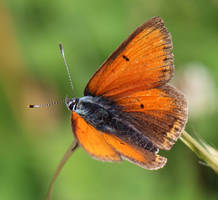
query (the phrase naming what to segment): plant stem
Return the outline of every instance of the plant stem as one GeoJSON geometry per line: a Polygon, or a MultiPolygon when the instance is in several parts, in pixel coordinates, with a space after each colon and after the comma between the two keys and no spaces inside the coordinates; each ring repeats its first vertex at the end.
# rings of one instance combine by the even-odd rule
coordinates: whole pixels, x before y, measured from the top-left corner
{"type": "Polygon", "coordinates": [[[212,168],[217,174],[218,172],[218,151],[204,142],[196,139],[194,138],[185,131],[184,130],[180,138],[182,142],[192,150],[198,157],[199,158],[208,164],[208,166],[212,168]]]}
{"type": "Polygon", "coordinates": [[[67,150],[59,164],[53,177],[49,186],[48,192],[47,195],[46,200],[50,200],[51,193],[53,188],[54,182],[55,184],[56,179],[60,173],[65,164],[69,159],[73,153],[78,147],[78,143],[77,140],[74,140],[74,141],[67,150]]]}

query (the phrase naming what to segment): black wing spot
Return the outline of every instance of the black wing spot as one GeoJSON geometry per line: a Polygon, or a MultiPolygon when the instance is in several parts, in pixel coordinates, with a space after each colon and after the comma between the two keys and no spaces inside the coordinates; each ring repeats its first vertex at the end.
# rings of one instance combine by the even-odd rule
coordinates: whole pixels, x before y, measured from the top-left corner
{"type": "Polygon", "coordinates": [[[128,63],[129,59],[129,58],[124,55],[121,57],[126,60],[128,63]]]}
{"type": "Polygon", "coordinates": [[[140,106],[143,110],[144,106],[142,103],[140,106]]]}

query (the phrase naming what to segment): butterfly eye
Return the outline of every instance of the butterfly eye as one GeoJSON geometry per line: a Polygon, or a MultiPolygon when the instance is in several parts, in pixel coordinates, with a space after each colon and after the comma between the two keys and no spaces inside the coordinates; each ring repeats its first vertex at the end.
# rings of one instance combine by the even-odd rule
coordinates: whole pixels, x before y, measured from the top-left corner
{"type": "Polygon", "coordinates": [[[67,97],[66,96],[65,103],[66,105],[69,110],[71,111],[75,110],[78,102],[78,98],[74,98],[70,99],[67,97]]]}
{"type": "Polygon", "coordinates": [[[73,110],[75,103],[73,102],[69,104],[68,108],[71,110],[73,110]]]}

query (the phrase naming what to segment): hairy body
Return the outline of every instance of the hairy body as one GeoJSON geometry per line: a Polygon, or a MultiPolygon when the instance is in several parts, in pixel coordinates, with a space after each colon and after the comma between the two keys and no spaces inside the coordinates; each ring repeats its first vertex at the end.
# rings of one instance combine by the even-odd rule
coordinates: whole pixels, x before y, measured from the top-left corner
{"type": "Polygon", "coordinates": [[[115,135],[121,139],[128,143],[131,141],[131,144],[141,147],[152,152],[157,153],[159,149],[145,136],[132,124],[129,122],[131,118],[128,113],[123,112],[121,107],[117,106],[112,102],[102,97],[85,96],[81,98],[73,98],[67,101],[68,107],[70,110],[75,112],[81,116],[86,122],[94,127],[98,130],[104,132],[115,135]],[[68,106],[72,104],[74,106],[68,106]]]}

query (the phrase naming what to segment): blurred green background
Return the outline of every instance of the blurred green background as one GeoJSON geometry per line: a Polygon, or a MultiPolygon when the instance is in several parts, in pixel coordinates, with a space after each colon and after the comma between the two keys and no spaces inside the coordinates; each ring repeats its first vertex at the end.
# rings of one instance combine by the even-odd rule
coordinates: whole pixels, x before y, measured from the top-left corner
{"type": "MultiPolygon", "coordinates": [[[[0,1],[0,147],[0,200],[35,200],[44,199],[52,176],[62,156],[73,140],[70,124],[70,113],[64,105],[32,110],[25,108],[26,104],[47,103],[65,98],[72,95],[68,80],[58,46],[58,41],[63,43],[75,88],[75,96],[82,96],[84,87],[93,73],[109,54],[139,25],[154,16],[162,16],[173,38],[176,70],[173,82],[188,96],[190,113],[187,131],[206,140],[210,145],[218,147],[218,119],[217,98],[218,74],[218,0],[155,0],[151,1],[139,0],[113,0],[109,1],[95,0],[90,1],[62,0],[44,1],[18,0],[0,1]]],[[[55,185],[52,199],[67,199],[90,200],[104,199],[147,200],[162,199],[173,200],[200,199],[214,200],[218,198],[218,176],[209,168],[201,164],[194,154],[179,140],[170,152],[160,152],[169,158],[165,168],[158,171],[147,171],[125,161],[120,164],[114,163],[104,163],[91,159],[81,148],[76,152],[64,168],[55,185]]]]}

